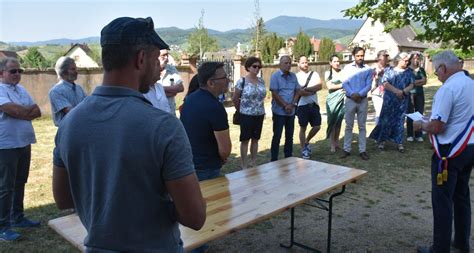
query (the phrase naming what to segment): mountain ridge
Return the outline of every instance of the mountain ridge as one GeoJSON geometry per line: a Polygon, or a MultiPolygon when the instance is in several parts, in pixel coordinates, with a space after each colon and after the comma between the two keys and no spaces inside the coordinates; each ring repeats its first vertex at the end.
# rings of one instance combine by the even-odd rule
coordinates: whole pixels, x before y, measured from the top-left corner
{"type": "MultiPolygon", "coordinates": [[[[268,32],[274,32],[283,37],[294,36],[298,33],[300,29],[306,32],[310,37],[314,36],[317,38],[328,37],[335,40],[339,38],[355,34],[356,30],[362,25],[363,21],[361,20],[340,19],[322,20],[305,17],[283,16],[278,16],[265,22],[265,30],[268,32]]],[[[251,40],[252,35],[251,28],[241,29],[232,29],[224,32],[208,28],[208,35],[215,36],[221,48],[226,48],[233,47],[239,42],[243,43],[251,40]]],[[[171,45],[182,45],[187,43],[187,39],[189,35],[195,28],[189,28],[185,29],[173,26],[169,27],[161,27],[155,29],[166,42],[171,45]]],[[[100,37],[96,36],[86,37],[87,38],[73,39],[64,38],[31,42],[22,41],[18,42],[9,42],[9,44],[17,46],[33,46],[48,45],[52,44],[57,45],[65,45],[79,43],[96,44],[100,43],[100,37]]]]}

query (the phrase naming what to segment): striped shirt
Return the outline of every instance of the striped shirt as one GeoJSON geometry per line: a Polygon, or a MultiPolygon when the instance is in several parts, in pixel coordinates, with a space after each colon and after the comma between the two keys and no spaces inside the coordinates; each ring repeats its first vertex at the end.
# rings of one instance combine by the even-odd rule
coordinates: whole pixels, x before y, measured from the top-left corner
{"type": "Polygon", "coordinates": [[[60,80],[57,84],[53,86],[49,92],[49,96],[54,124],[58,126],[66,114],[64,111],[65,108],[73,108],[78,104],[87,96],[81,86],[76,84],[70,83],[64,80],[60,80]]]}

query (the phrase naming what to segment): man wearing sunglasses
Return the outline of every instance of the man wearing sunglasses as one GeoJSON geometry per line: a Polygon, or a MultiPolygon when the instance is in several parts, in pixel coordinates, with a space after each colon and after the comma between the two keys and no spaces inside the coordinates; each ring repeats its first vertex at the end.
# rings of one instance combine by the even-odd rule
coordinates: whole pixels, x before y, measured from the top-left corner
{"type": "Polygon", "coordinates": [[[0,61],[0,153],[0,241],[13,241],[19,238],[20,234],[10,229],[13,227],[36,227],[40,225],[40,222],[30,220],[24,217],[23,207],[24,189],[28,178],[29,172],[31,153],[31,144],[36,142],[34,130],[31,121],[36,118],[40,117],[41,113],[39,108],[23,86],[19,85],[21,78],[22,70],[17,59],[13,58],[5,58],[0,61]]]}
{"type": "Polygon", "coordinates": [[[67,57],[60,57],[57,61],[55,66],[55,70],[60,80],[57,84],[53,86],[49,92],[49,99],[51,104],[51,108],[53,119],[55,126],[59,126],[60,123],[66,114],[82,101],[86,96],[86,94],[80,85],[75,84],[78,74],[75,63],[74,59],[67,57]]]}

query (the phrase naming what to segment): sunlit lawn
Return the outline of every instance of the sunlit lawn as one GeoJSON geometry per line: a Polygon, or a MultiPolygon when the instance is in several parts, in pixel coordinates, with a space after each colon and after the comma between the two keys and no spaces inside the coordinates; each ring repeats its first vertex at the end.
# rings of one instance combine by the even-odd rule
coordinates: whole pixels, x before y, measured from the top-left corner
{"type": "MultiPolygon", "coordinates": [[[[372,140],[367,141],[370,161],[362,161],[357,155],[357,144],[353,143],[353,155],[345,160],[338,159],[341,154],[330,154],[329,149],[329,143],[325,138],[326,125],[324,121],[322,128],[312,143],[313,151],[312,159],[362,169],[369,171],[368,175],[352,191],[354,198],[365,196],[370,199],[366,192],[377,192],[377,198],[381,199],[394,197],[399,189],[397,183],[421,183],[426,184],[426,179],[429,175],[429,158],[432,152],[427,142],[421,144],[417,143],[406,144],[407,153],[401,154],[395,151],[395,146],[388,146],[384,153],[377,150],[372,140]]],[[[58,210],[54,203],[51,190],[52,158],[53,142],[56,130],[50,118],[45,117],[34,121],[34,125],[38,143],[33,145],[31,169],[26,191],[25,205],[27,216],[41,221],[43,225],[37,229],[21,229],[22,238],[19,242],[7,243],[0,243],[0,252],[65,252],[74,251],[73,247],[45,225],[48,220],[67,214],[58,210]]],[[[269,152],[272,133],[271,115],[267,115],[264,124],[257,162],[261,164],[269,161],[269,152]]],[[[229,173],[235,171],[239,168],[239,128],[231,124],[232,153],[228,163],[224,167],[222,173],[229,173]]],[[[431,98],[440,83],[431,79],[429,84],[426,88],[426,107],[428,111],[431,106],[431,98]]],[[[299,157],[300,151],[297,135],[299,128],[296,120],[295,124],[294,147],[294,155],[299,157]]],[[[325,99],[327,92],[323,90],[319,95],[319,99],[322,111],[325,112],[325,99]]],[[[352,244],[348,241],[348,244],[336,245],[340,249],[349,250],[352,244]]],[[[367,125],[368,135],[374,126],[373,121],[369,121],[367,125]]],[[[426,203],[424,211],[428,217],[430,205],[426,203]]],[[[421,197],[412,196],[411,202],[419,202],[421,197]]],[[[371,209],[366,209],[366,215],[371,215],[371,209]]],[[[428,199],[426,192],[422,197],[428,199]]],[[[353,129],[357,133],[357,126],[353,129]]],[[[231,239],[226,240],[232,244],[231,239]]],[[[426,233],[429,239],[429,232],[426,233]]],[[[250,247],[249,251],[254,251],[250,247]]],[[[283,146],[283,137],[281,143],[283,146]]],[[[245,233],[244,229],[241,233],[245,233]]]]}

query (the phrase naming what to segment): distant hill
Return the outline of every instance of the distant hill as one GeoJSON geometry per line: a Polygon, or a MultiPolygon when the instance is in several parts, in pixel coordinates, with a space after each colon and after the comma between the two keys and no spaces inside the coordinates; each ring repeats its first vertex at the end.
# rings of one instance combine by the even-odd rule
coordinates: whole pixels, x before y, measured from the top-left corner
{"type": "Polygon", "coordinates": [[[51,45],[67,45],[71,44],[80,43],[95,44],[100,42],[100,37],[86,37],[88,38],[74,39],[68,39],[66,38],[49,40],[45,41],[27,42],[12,42],[8,43],[11,44],[19,46],[26,46],[30,47],[30,46],[51,45]]]}
{"type": "Polygon", "coordinates": [[[334,29],[345,30],[350,30],[355,31],[362,26],[364,20],[337,19],[325,20],[321,20],[303,17],[279,16],[265,22],[265,28],[270,31],[280,34],[284,35],[288,35],[296,33],[301,29],[304,31],[311,29],[318,28],[334,29]]]}
{"type": "MultiPolygon", "coordinates": [[[[344,42],[350,37],[354,35],[357,29],[362,25],[363,21],[361,20],[338,19],[328,20],[321,20],[304,17],[279,16],[265,22],[265,29],[269,32],[274,32],[283,37],[295,36],[301,29],[311,37],[320,38],[326,37],[344,42]]],[[[210,35],[216,37],[220,47],[225,49],[235,47],[239,41],[243,44],[251,42],[252,32],[250,28],[245,29],[234,29],[224,32],[208,29],[210,35]]],[[[184,29],[173,27],[164,27],[155,29],[168,44],[185,46],[189,35],[195,28],[184,29]]],[[[58,45],[65,46],[76,43],[98,44],[100,41],[100,37],[89,37],[81,39],[57,39],[44,41],[30,42],[10,42],[9,45],[22,46],[58,45]]]]}

